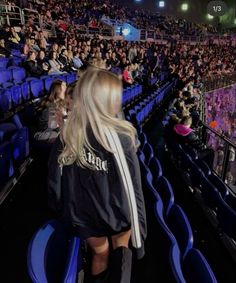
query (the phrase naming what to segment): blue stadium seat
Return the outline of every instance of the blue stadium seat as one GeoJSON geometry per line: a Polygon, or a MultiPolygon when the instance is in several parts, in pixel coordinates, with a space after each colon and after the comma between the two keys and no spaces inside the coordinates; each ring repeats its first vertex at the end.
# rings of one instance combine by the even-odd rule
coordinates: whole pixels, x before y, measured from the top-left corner
{"type": "Polygon", "coordinates": [[[206,176],[210,175],[212,173],[210,168],[206,162],[200,159],[195,160],[193,161],[195,162],[198,167],[199,165],[199,167],[205,175],[206,176]]]}
{"type": "Polygon", "coordinates": [[[11,90],[9,89],[3,89],[1,90],[0,91],[0,107],[4,113],[11,109],[12,107],[12,103],[11,90]]]}
{"type": "Polygon", "coordinates": [[[188,253],[183,263],[183,267],[184,275],[186,279],[187,282],[192,283],[201,283],[199,282],[206,283],[217,283],[217,281],[214,274],[205,258],[198,249],[191,249],[188,253]]]}
{"type": "Polygon", "coordinates": [[[236,241],[236,211],[231,208],[223,199],[220,194],[217,195],[218,199],[217,214],[217,218],[219,222],[221,228],[228,236],[236,241]]]}
{"type": "Polygon", "coordinates": [[[0,57],[0,69],[6,69],[9,61],[9,59],[4,57],[0,57]]]}
{"type": "Polygon", "coordinates": [[[236,211],[236,196],[235,196],[231,193],[230,193],[226,196],[225,200],[228,205],[235,211],[236,211]]]}
{"type": "Polygon", "coordinates": [[[13,78],[14,82],[16,83],[20,83],[24,81],[26,77],[26,74],[25,69],[21,68],[15,68],[12,70],[13,78]]]}
{"type": "Polygon", "coordinates": [[[227,186],[219,177],[214,174],[210,174],[212,175],[207,176],[208,179],[215,187],[220,193],[223,199],[225,199],[229,193],[227,186]]]}
{"type": "Polygon", "coordinates": [[[178,243],[181,253],[183,259],[185,258],[190,249],[192,249],[193,245],[193,235],[190,223],[189,222],[187,217],[182,209],[179,205],[175,204],[173,204],[167,217],[167,221],[166,221],[168,226],[175,237],[178,243]]]}
{"type": "Polygon", "coordinates": [[[13,86],[11,89],[12,101],[12,105],[15,107],[20,105],[22,101],[22,94],[21,92],[22,90],[20,86],[13,86]]]}
{"type": "Polygon", "coordinates": [[[69,84],[73,83],[76,79],[75,75],[73,74],[67,74],[66,77],[66,83],[69,84]]]}
{"type": "Polygon", "coordinates": [[[174,203],[174,195],[172,187],[166,177],[162,176],[161,176],[156,183],[155,187],[162,200],[163,204],[164,210],[163,212],[165,217],[168,215],[174,203]]]}
{"type": "Polygon", "coordinates": [[[141,144],[140,147],[140,148],[142,151],[144,147],[147,143],[147,139],[146,134],[142,132],[139,136],[139,140],[141,144]]]}
{"type": "Polygon", "coordinates": [[[7,141],[10,141],[11,137],[17,132],[17,126],[13,123],[3,123],[1,124],[0,125],[0,143],[7,141]]]}
{"type": "Polygon", "coordinates": [[[162,167],[159,160],[155,157],[152,157],[149,163],[149,167],[151,172],[153,176],[154,181],[154,185],[156,184],[158,180],[162,175],[163,174],[162,167]]]}
{"type": "Polygon", "coordinates": [[[28,101],[30,98],[30,90],[29,83],[27,82],[23,82],[21,85],[21,89],[22,97],[24,101],[28,101]]]}
{"type": "Polygon", "coordinates": [[[146,160],[146,163],[149,167],[149,163],[152,157],[154,157],[154,154],[152,146],[148,143],[146,143],[143,148],[143,152],[145,156],[146,160]]]}
{"type": "Polygon", "coordinates": [[[57,282],[66,283],[76,283],[77,273],[79,269],[78,262],[78,257],[80,246],[80,239],[72,236],[62,224],[55,220],[51,220],[40,228],[33,237],[29,245],[28,250],[27,262],[29,275],[34,283],[53,283],[57,282]]]}
{"type": "Polygon", "coordinates": [[[29,137],[28,128],[24,127],[20,128],[22,129],[18,129],[18,131],[12,136],[11,141],[13,148],[13,155],[14,163],[17,165],[15,166],[20,166],[26,159],[29,154],[29,137]]]}
{"type": "Polygon", "coordinates": [[[49,92],[52,82],[53,84],[54,78],[50,76],[46,76],[48,77],[44,78],[44,86],[46,91],[49,92]]]}
{"type": "Polygon", "coordinates": [[[0,84],[3,84],[7,82],[11,81],[12,78],[11,71],[6,69],[1,69],[0,72],[1,73],[0,78],[0,84]]]}
{"type": "Polygon", "coordinates": [[[201,189],[201,194],[203,198],[206,205],[210,208],[216,212],[218,209],[219,202],[219,198],[221,198],[221,196],[219,192],[214,186],[206,177],[202,177],[200,181],[201,182],[200,191],[201,189]]]}
{"type": "Polygon", "coordinates": [[[34,79],[30,81],[30,86],[31,92],[34,98],[37,98],[43,95],[43,83],[42,81],[37,79],[34,79]]]}
{"type": "Polygon", "coordinates": [[[162,265],[164,265],[166,274],[168,277],[168,281],[165,282],[173,282],[184,283],[186,282],[183,275],[181,267],[181,263],[180,252],[177,242],[173,235],[169,230],[163,219],[162,210],[163,212],[163,206],[162,202],[160,198],[159,199],[157,198],[155,206],[155,215],[158,223],[157,223],[159,227],[159,240],[161,244],[162,250],[163,251],[159,251],[160,259],[158,259],[162,261],[162,265]]]}
{"type": "Polygon", "coordinates": [[[8,142],[2,142],[4,143],[0,143],[0,169],[1,167],[0,174],[0,186],[2,187],[10,178],[14,173],[14,169],[12,161],[12,157],[11,144],[8,142]]]}
{"type": "Polygon", "coordinates": [[[13,57],[11,61],[11,64],[14,66],[20,66],[22,64],[23,60],[23,58],[15,57],[13,57]]]}
{"type": "MultiPolygon", "coordinates": [[[[142,165],[147,168],[148,168],[146,164],[145,163],[145,156],[141,150],[139,149],[137,153],[139,159],[141,164],[139,165],[142,165]]],[[[150,171],[149,168],[148,170],[150,171]]]]}

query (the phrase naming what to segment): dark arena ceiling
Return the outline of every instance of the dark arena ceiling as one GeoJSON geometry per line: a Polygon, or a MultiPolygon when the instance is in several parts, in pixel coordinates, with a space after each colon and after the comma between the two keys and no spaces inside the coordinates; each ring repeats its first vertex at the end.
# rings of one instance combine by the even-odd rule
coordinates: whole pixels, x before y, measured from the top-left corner
{"type": "Polygon", "coordinates": [[[160,0],[115,0],[118,2],[124,5],[124,4],[135,8],[142,8],[158,12],[183,18],[196,22],[207,23],[211,23],[214,25],[220,24],[226,27],[236,27],[236,0],[226,0],[222,1],[227,4],[227,8],[226,12],[224,16],[218,17],[214,17],[213,19],[209,19],[207,10],[208,3],[212,1],[208,0],[168,0],[162,1],[166,7],[160,8],[159,5],[160,0]],[[182,4],[188,4],[188,10],[183,12],[181,8],[182,4]]]}

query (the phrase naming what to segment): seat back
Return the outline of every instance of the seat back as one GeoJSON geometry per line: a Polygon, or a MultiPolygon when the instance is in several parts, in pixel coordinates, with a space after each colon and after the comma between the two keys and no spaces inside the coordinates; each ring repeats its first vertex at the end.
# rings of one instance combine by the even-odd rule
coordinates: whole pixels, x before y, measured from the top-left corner
{"type": "Polygon", "coordinates": [[[163,220],[162,210],[162,204],[161,199],[157,199],[155,207],[155,217],[156,215],[157,224],[159,228],[159,239],[158,239],[161,243],[161,249],[159,252],[163,267],[165,269],[166,275],[169,278],[166,278],[166,282],[173,282],[184,283],[186,282],[183,275],[181,267],[180,252],[178,245],[175,239],[163,220]]]}
{"type": "Polygon", "coordinates": [[[176,204],[173,204],[167,217],[167,224],[170,229],[174,235],[178,243],[181,253],[183,259],[184,259],[188,252],[193,246],[193,235],[190,223],[189,222],[187,217],[181,207],[176,204]]]}
{"type": "Polygon", "coordinates": [[[218,199],[218,201],[217,218],[220,224],[220,226],[222,229],[228,236],[236,241],[236,211],[231,208],[222,198],[219,194],[218,199]]]}
{"type": "Polygon", "coordinates": [[[225,199],[229,193],[227,186],[219,177],[213,174],[212,174],[208,176],[208,179],[215,187],[220,193],[223,199],[225,199]]]}
{"type": "Polygon", "coordinates": [[[154,157],[154,154],[152,146],[148,143],[146,143],[143,148],[143,152],[145,156],[146,160],[146,163],[149,167],[149,163],[152,157],[154,157]]]}
{"type": "Polygon", "coordinates": [[[142,151],[144,147],[147,142],[147,138],[146,134],[142,132],[141,134],[140,132],[139,138],[140,144],[141,142],[140,148],[142,151]]]}
{"type": "Polygon", "coordinates": [[[78,255],[80,244],[80,239],[71,236],[69,232],[62,224],[55,220],[51,220],[42,226],[36,233],[33,237],[29,245],[28,250],[27,262],[29,275],[34,283],[52,283],[56,282],[69,283],[75,283],[76,281],[78,260],[78,255]]]}
{"type": "Polygon", "coordinates": [[[149,167],[153,176],[155,184],[162,175],[163,174],[162,169],[161,163],[160,162],[156,157],[152,157],[149,163],[149,167]]]}
{"type": "Polygon", "coordinates": [[[217,281],[213,272],[207,261],[200,251],[196,249],[191,249],[185,258],[183,266],[184,275],[187,281],[187,282],[196,283],[204,282],[205,283],[217,283],[217,281]]]}
{"type": "Polygon", "coordinates": [[[14,173],[14,169],[12,161],[12,156],[11,145],[9,142],[5,142],[0,144],[0,169],[1,167],[0,174],[0,187],[2,187],[9,179],[13,174],[14,173]]]}
{"type": "Polygon", "coordinates": [[[166,217],[169,213],[171,208],[174,203],[174,195],[171,184],[169,182],[164,176],[161,176],[156,184],[156,188],[163,202],[164,210],[164,216],[166,217]]]}

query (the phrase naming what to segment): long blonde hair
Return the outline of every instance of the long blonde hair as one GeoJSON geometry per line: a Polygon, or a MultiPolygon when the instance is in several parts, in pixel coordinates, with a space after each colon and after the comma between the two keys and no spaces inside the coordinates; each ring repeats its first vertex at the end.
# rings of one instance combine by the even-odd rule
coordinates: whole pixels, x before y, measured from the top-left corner
{"type": "Polygon", "coordinates": [[[97,142],[106,150],[109,152],[113,152],[104,133],[104,126],[114,130],[119,134],[127,136],[131,142],[131,146],[135,146],[135,140],[136,130],[129,122],[116,118],[115,115],[121,110],[122,90],[122,83],[116,75],[106,70],[92,67],[90,68],[82,75],[77,84],[74,91],[73,102],[73,108],[63,128],[61,135],[62,142],[64,143],[64,148],[58,159],[60,164],[67,165],[73,164],[75,162],[82,167],[92,168],[84,156],[84,150],[86,149],[93,154],[95,150],[89,140],[88,129],[90,129],[97,142]]]}

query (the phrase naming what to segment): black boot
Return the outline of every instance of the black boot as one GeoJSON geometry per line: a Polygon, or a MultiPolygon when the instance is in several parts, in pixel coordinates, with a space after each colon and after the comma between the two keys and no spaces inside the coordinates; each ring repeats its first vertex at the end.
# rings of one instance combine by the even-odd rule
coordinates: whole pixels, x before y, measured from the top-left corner
{"type": "Polygon", "coordinates": [[[110,259],[110,268],[109,283],[130,283],[131,279],[131,275],[132,257],[132,253],[130,249],[124,247],[120,247],[112,251],[110,259]]]}

